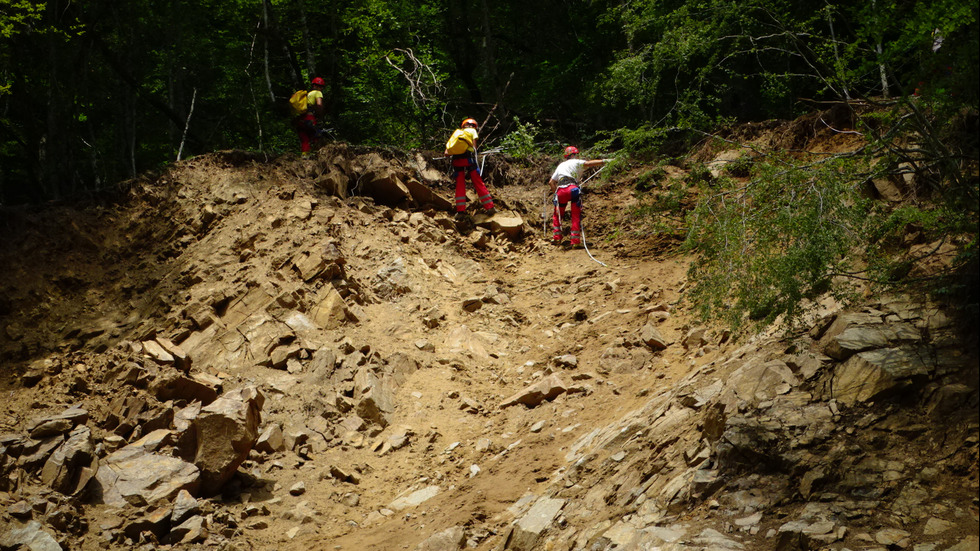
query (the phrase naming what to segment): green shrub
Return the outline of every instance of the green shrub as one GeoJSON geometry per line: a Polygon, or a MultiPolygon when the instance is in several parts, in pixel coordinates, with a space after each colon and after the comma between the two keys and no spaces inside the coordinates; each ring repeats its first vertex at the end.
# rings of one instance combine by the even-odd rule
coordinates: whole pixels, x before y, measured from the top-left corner
{"type": "MultiPolygon", "coordinates": [[[[765,325],[783,315],[791,322],[803,312],[805,301],[834,288],[835,275],[853,272],[849,253],[860,240],[870,208],[869,201],[861,198],[859,186],[845,176],[854,171],[854,161],[835,160],[815,167],[785,169],[768,165],[758,166],[759,176],[747,185],[724,178],[717,180],[717,188],[703,195],[697,206],[688,216],[689,230],[686,246],[699,254],[690,271],[690,279],[695,283],[691,294],[703,318],[723,318],[736,329],[748,321],[765,325]]],[[[836,289],[840,295],[848,291],[845,285],[836,289]]]]}
{"type": "Polygon", "coordinates": [[[696,163],[689,168],[687,180],[690,184],[710,183],[714,178],[707,166],[701,163],[696,163]]]}
{"type": "Polygon", "coordinates": [[[535,142],[540,129],[535,125],[531,123],[522,123],[519,118],[515,117],[515,129],[506,135],[501,139],[500,146],[503,151],[512,156],[526,159],[534,155],[538,152],[535,142]]]}
{"type": "Polygon", "coordinates": [[[666,177],[666,173],[663,168],[658,167],[642,173],[638,176],[634,184],[634,188],[638,191],[648,191],[655,187],[657,183],[666,177]]]}
{"type": "Polygon", "coordinates": [[[743,156],[725,165],[725,172],[733,177],[740,178],[745,178],[750,177],[752,173],[753,161],[750,157],[743,156]]]}

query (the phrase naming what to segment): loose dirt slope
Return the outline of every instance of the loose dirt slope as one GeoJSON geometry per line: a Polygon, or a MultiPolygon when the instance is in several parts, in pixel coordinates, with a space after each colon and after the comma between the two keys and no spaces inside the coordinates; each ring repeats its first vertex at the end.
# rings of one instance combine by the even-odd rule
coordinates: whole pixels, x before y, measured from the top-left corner
{"type": "MultiPolygon", "coordinates": [[[[550,166],[524,167],[493,159],[489,177],[501,219],[524,218],[515,237],[474,210],[469,221],[457,222],[444,211],[450,194],[439,173],[420,156],[334,145],[305,160],[225,152],[185,161],[164,174],[134,180],[117,200],[81,208],[49,208],[6,213],[0,298],[3,408],[0,433],[25,434],[34,420],[78,404],[85,408],[101,455],[150,431],[137,426],[121,431],[107,420],[119,418],[123,396],[146,401],[135,419],[147,426],[175,416],[194,400],[154,393],[154,384],[124,377],[122,366],[136,364],[147,379],[174,367],[149,352],[148,341],[172,342],[188,355],[193,372],[222,392],[253,384],[263,395],[262,428],[282,427],[284,448],[252,452],[218,496],[199,496],[208,532],[174,548],[411,550],[427,539],[427,549],[655,549],[738,549],[895,548],[928,541],[944,547],[977,540],[976,386],[958,380],[973,351],[961,350],[938,386],[961,385],[953,411],[963,426],[914,428],[915,450],[899,450],[904,459],[867,450],[909,439],[907,430],[869,436],[864,456],[883,463],[871,480],[846,480],[846,469],[820,459],[826,452],[840,462],[852,419],[891,419],[890,413],[860,402],[803,442],[767,440],[779,452],[746,461],[729,459],[717,439],[742,413],[780,407],[780,397],[794,397],[793,412],[813,403],[830,412],[816,387],[831,360],[814,353],[819,368],[786,360],[788,382],[776,392],[759,382],[753,399],[720,392],[726,379],[756,357],[768,362],[797,353],[787,341],[759,336],[746,346],[692,320],[683,299],[688,259],[673,251],[677,241],[629,227],[627,210],[635,201],[629,176],[597,185],[586,198],[586,250],[551,245],[542,228],[543,193],[550,166]],[[554,374],[561,383],[557,395],[504,407],[506,400],[554,374]],[[932,507],[926,515],[875,512],[906,493],[898,480],[935,493],[902,501],[902,507],[932,507]],[[838,503],[810,487],[837,494],[852,490],[848,507],[803,514],[808,502],[838,503]],[[539,530],[530,528],[528,509],[560,500],[564,513],[547,516],[539,530]],[[429,186],[440,198],[390,191],[393,180],[429,186]],[[924,480],[916,472],[939,448],[944,467],[924,480]],[[772,458],[795,448],[811,455],[790,465],[772,458]],[[856,489],[890,487],[854,505],[856,489]],[[933,517],[947,525],[927,538],[923,525],[933,517]]],[[[119,509],[90,503],[85,490],[70,498],[50,490],[10,454],[0,486],[2,521],[12,527],[36,518],[67,549],[156,548],[172,527],[164,520],[146,521],[169,503],[119,509]]],[[[908,306],[909,318],[926,319],[925,306],[908,306]]]]}

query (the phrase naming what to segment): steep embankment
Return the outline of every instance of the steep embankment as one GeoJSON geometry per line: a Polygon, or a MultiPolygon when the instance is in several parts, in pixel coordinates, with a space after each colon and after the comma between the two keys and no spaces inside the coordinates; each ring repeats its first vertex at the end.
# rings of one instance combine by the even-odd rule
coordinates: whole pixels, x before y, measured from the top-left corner
{"type": "Polygon", "coordinates": [[[695,324],[684,304],[686,260],[663,243],[629,230],[624,210],[634,199],[628,177],[598,187],[587,199],[586,235],[591,251],[556,248],[542,238],[540,215],[548,166],[521,168],[499,161],[490,170],[499,216],[458,223],[449,216],[443,176],[421,157],[334,146],[305,161],[223,153],[183,162],[164,175],[132,182],[124,200],[100,207],[11,213],[3,256],[3,375],[6,411],[0,428],[3,547],[28,539],[58,541],[67,549],[130,549],[142,542],[224,549],[593,549],[798,549],[976,545],[977,417],[975,350],[965,348],[939,306],[893,297],[846,315],[830,302],[814,314],[814,330],[785,340],[772,335],[732,344],[725,332],[695,324]],[[215,407],[236,388],[257,390],[215,407]],[[201,407],[221,420],[212,432],[201,407]]]}

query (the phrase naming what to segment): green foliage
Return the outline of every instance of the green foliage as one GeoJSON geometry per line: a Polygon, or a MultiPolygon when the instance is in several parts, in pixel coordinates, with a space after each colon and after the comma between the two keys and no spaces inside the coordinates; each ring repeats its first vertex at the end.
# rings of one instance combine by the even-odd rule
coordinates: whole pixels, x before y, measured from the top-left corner
{"type": "Polygon", "coordinates": [[[634,188],[638,191],[643,192],[648,191],[655,187],[659,181],[663,180],[666,176],[666,173],[663,168],[659,167],[644,172],[639,175],[634,182],[634,188]]]}
{"type": "Polygon", "coordinates": [[[659,167],[640,174],[634,185],[637,199],[635,206],[630,207],[625,216],[628,222],[615,225],[624,228],[630,228],[631,232],[648,236],[655,234],[666,234],[678,237],[683,234],[688,198],[688,186],[682,181],[669,178],[664,170],[659,167]]]}
{"type": "Polygon", "coordinates": [[[859,187],[845,176],[856,169],[852,162],[838,159],[807,168],[778,168],[770,164],[758,167],[760,176],[747,185],[724,178],[717,180],[718,189],[705,194],[688,219],[690,229],[686,246],[699,252],[699,257],[692,266],[690,276],[695,285],[692,294],[703,317],[721,317],[734,327],[740,327],[748,321],[767,325],[783,314],[789,322],[802,314],[805,302],[833,288],[834,276],[851,270],[847,253],[858,243],[865,230],[863,224],[872,209],[870,203],[861,197],[859,187]]]}
{"type": "Polygon", "coordinates": [[[780,0],[699,0],[608,2],[543,0],[524,4],[421,0],[346,0],[330,3],[246,0],[191,3],[94,0],[88,2],[0,0],[0,109],[2,113],[0,201],[45,200],[99,188],[174,159],[179,147],[188,155],[225,148],[254,148],[276,153],[296,150],[297,140],[289,119],[279,109],[290,93],[317,75],[327,79],[325,123],[344,141],[406,147],[437,148],[463,115],[489,120],[492,128],[515,112],[534,124],[517,126],[507,145],[526,153],[534,142],[594,142],[598,148],[648,160],[699,131],[712,131],[720,122],[794,116],[802,109],[798,98],[833,99],[881,95],[887,85],[893,98],[919,88],[921,110],[950,117],[977,102],[978,42],[976,3],[962,0],[856,3],[829,2],[817,7],[780,0]],[[936,52],[931,51],[936,28],[945,40],[936,52]]]}
{"type": "Polygon", "coordinates": [[[0,0],[0,42],[0,67],[4,67],[0,74],[0,97],[9,94],[14,82],[14,76],[8,68],[9,62],[8,58],[14,55],[10,42],[21,33],[30,33],[41,20],[44,6],[25,0],[0,0]]]}
{"type": "Polygon", "coordinates": [[[753,160],[745,155],[726,164],[724,169],[727,174],[737,178],[744,178],[748,177],[752,174],[753,164],[753,160]]]}
{"type": "Polygon", "coordinates": [[[669,130],[661,127],[655,127],[649,124],[645,124],[637,128],[621,128],[599,132],[600,139],[596,142],[596,148],[602,150],[610,150],[621,146],[621,152],[635,158],[652,158],[659,154],[668,138],[669,130]]]}
{"type": "Polygon", "coordinates": [[[522,123],[518,117],[514,118],[514,129],[503,137],[500,143],[500,147],[511,156],[525,159],[531,157],[539,151],[535,141],[539,132],[539,128],[530,122],[526,123],[522,123]]]}
{"type": "Polygon", "coordinates": [[[689,168],[687,180],[692,184],[707,183],[711,183],[714,179],[709,168],[704,163],[696,163],[689,168]]]}
{"type": "Polygon", "coordinates": [[[22,32],[29,32],[34,25],[40,21],[44,4],[40,5],[26,0],[0,0],[0,38],[9,39],[22,32]]]}

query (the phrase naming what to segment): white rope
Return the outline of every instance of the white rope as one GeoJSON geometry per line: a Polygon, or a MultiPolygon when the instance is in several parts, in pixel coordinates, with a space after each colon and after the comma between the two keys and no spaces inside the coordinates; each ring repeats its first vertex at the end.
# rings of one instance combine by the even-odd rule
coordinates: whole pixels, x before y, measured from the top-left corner
{"type": "MultiPolygon", "coordinates": [[[[483,171],[485,164],[486,158],[491,154],[500,152],[502,150],[499,148],[486,151],[482,153],[482,160],[480,160],[480,164],[479,169],[481,176],[483,175],[483,171]]],[[[480,154],[477,154],[478,159],[480,154]]]]}
{"type": "MultiPolygon", "coordinates": [[[[588,248],[584,230],[584,225],[581,220],[581,213],[580,215],[580,230],[583,246],[589,257],[594,261],[604,267],[608,267],[606,264],[596,259],[588,248]]],[[[605,169],[605,164],[583,181],[580,187],[584,187],[584,184],[597,175],[605,169]]]]}
{"type": "Polygon", "coordinates": [[[608,267],[606,264],[596,259],[588,249],[586,237],[584,231],[584,226],[581,222],[581,217],[580,220],[580,229],[581,237],[584,249],[592,260],[604,267],[608,267]]]}
{"type": "Polygon", "coordinates": [[[604,170],[607,167],[603,166],[583,181],[580,187],[585,185],[584,184],[604,170]]]}

